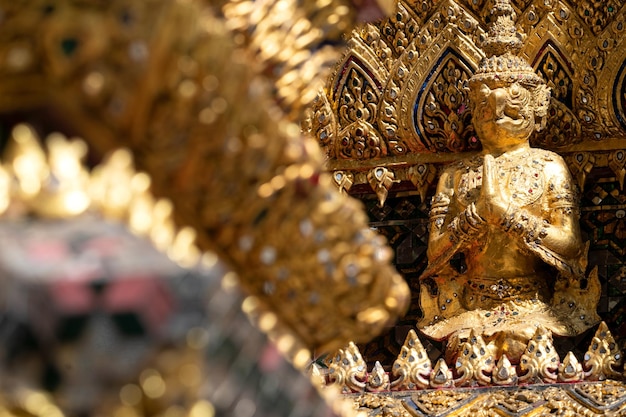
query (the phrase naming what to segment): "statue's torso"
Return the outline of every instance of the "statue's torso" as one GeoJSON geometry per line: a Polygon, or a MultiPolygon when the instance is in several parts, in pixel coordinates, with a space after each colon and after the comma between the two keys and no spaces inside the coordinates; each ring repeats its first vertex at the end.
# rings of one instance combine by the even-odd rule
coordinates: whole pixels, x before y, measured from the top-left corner
{"type": "MultiPolygon", "coordinates": [[[[472,308],[472,304],[479,301],[472,294],[477,294],[498,300],[521,297],[530,298],[537,296],[546,299],[550,298],[545,283],[550,280],[550,272],[544,263],[522,243],[505,232],[497,225],[489,225],[487,232],[478,239],[469,243],[464,249],[465,269],[462,274],[465,281],[467,293],[466,302],[468,308],[472,308]]],[[[513,158],[505,154],[495,158],[497,170],[496,178],[500,189],[506,197],[516,206],[540,218],[548,219],[548,187],[551,182],[549,177],[550,165],[555,163],[553,156],[550,152],[530,148],[528,153],[513,158]]],[[[476,204],[481,192],[483,169],[483,157],[479,156],[459,163],[454,172],[454,191],[450,209],[455,213],[460,213],[472,203],[476,204]]]]}

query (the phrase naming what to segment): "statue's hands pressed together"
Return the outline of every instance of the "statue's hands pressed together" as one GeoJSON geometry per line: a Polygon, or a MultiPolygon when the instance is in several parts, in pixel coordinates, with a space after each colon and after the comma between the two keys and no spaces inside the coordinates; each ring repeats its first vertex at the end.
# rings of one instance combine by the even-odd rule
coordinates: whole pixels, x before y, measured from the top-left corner
{"type": "Polygon", "coordinates": [[[476,213],[488,223],[495,224],[499,224],[502,220],[509,209],[510,205],[510,199],[504,194],[504,187],[501,187],[497,178],[498,171],[494,157],[488,154],[484,156],[482,183],[481,191],[475,204],[476,208],[476,213]]]}

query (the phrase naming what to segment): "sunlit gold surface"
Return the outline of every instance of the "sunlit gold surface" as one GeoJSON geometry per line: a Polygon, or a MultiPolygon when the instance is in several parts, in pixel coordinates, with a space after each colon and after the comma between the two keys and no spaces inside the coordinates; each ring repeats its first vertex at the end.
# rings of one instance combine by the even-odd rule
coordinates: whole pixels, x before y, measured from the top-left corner
{"type": "MultiPolygon", "coordinates": [[[[108,150],[122,143],[131,145],[140,166],[153,174],[152,180],[133,174],[115,180],[128,182],[137,197],[131,214],[111,204],[108,209],[130,215],[130,228],[150,235],[157,245],[183,264],[186,253],[193,262],[200,253],[196,246],[216,249],[233,264],[243,266],[241,276],[226,283],[240,283],[258,297],[248,298],[247,310],[299,367],[305,365],[312,355],[295,337],[312,346],[333,347],[352,337],[370,338],[404,308],[407,289],[389,266],[390,254],[369,230],[357,206],[333,194],[330,178],[322,174],[318,189],[315,181],[323,163],[309,142],[301,143],[295,120],[314,94],[324,73],[320,69],[341,55],[332,46],[352,24],[353,10],[344,2],[267,3],[235,2],[227,9],[228,29],[210,13],[201,12],[196,3],[163,1],[136,7],[145,19],[140,30],[115,34],[116,45],[103,35],[117,30],[103,9],[80,6],[86,2],[59,2],[62,13],[44,25],[36,18],[14,20],[17,7],[12,4],[3,21],[2,55],[4,59],[1,108],[7,112],[55,105],[98,150],[108,150]],[[350,286],[321,284],[316,271],[329,270],[328,258],[339,265],[336,275],[366,286],[364,293],[353,292],[350,286]],[[79,53],[69,58],[54,43],[65,35],[84,35],[79,53]],[[273,292],[286,264],[299,279],[273,292]],[[341,294],[327,303],[314,304],[318,287],[341,294]],[[352,237],[362,248],[355,263],[353,246],[339,244],[352,237]],[[172,204],[145,194],[150,184],[157,195],[171,195],[172,204]],[[330,323],[331,306],[350,320],[330,323]],[[317,245],[311,233],[319,227],[328,243],[317,245]],[[266,306],[273,308],[287,327],[267,315],[266,306]],[[289,304],[283,296],[292,291],[302,296],[289,304]],[[269,211],[276,216],[261,226],[257,222],[269,211]],[[236,228],[224,227],[230,216],[238,222],[236,228]],[[301,253],[297,249],[302,241],[313,244],[301,253]],[[274,233],[281,236],[283,246],[269,238],[274,233]],[[173,218],[190,228],[175,229],[173,218]],[[374,270],[373,274],[353,274],[357,270],[374,270]],[[285,213],[294,213],[294,220],[285,222],[285,213]],[[233,65],[213,68],[222,61],[233,65]],[[307,199],[297,200],[304,188],[307,199]],[[150,228],[147,219],[161,227],[150,228]]],[[[475,18],[488,13],[481,2],[423,2],[424,13],[435,4],[442,9],[416,33],[419,12],[401,4],[387,39],[368,26],[359,31],[360,43],[368,43],[366,61],[375,62],[372,74],[386,74],[384,92],[359,88],[360,77],[351,76],[348,102],[340,105],[346,124],[325,136],[336,139],[345,134],[367,133],[375,149],[359,149],[366,142],[360,139],[342,152],[360,157],[387,157],[377,161],[330,161],[328,166],[345,174],[334,181],[346,191],[353,185],[369,183],[382,205],[397,180],[410,180],[424,199],[438,164],[464,158],[467,180],[478,181],[478,175],[494,186],[470,198],[493,236],[495,221],[516,188],[500,190],[498,174],[513,175],[512,167],[497,149],[488,151],[494,160],[480,156],[472,166],[470,158],[432,153],[405,155],[406,150],[423,151],[410,137],[410,97],[444,46],[451,45],[472,64],[482,56],[471,41],[484,32],[475,18]],[[355,120],[358,109],[368,120],[355,120]],[[388,128],[377,131],[376,121],[388,128]]],[[[593,166],[608,166],[623,180],[624,158],[619,156],[619,127],[606,110],[610,94],[589,95],[600,79],[609,80],[615,66],[580,68],[580,80],[592,73],[591,84],[584,83],[575,113],[556,103],[562,123],[571,122],[575,140],[566,161],[580,186],[593,166]],[[595,135],[594,128],[610,142],[578,143],[595,135]]],[[[553,265],[559,272],[571,268],[574,285],[579,278],[576,258],[583,254],[578,237],[559,239],[559,235],[577,236],[568,211],[576,212],[576,204],[551,205],[544,188],[538,202],[522,206],[542,221],[548,217],[556,234],[533,250],[520,240],[521,253],[500,248],[495,243],[510,243],[507,237],[488,241],[492,255],[511,255],[516,261],[501,260],[509,282],[525,281],[540,285],[547,275],[519,265],[553,265]]],[[[541,317],[547,327],[559,328],[564,315],[592,323],[596,282],[590,278],[588,289],[566,288],[570,281],[552,277],[557,283],[541,291],[555,296],[564,309],[552,317],[554,306],[512,302],[503,306],[508,316],[528,310],[529,318],[541,317]],[[569,301],[582,301],[571,314],[569,301]]],[[[552,37],[571,50],[578,22],[573,6],[558,2],[538,2],[521,18],[545,38],[552,37]],[[531,18],[531,12],[548,17],[540,25],[531,18]]],[[[54,164],[34,151],[31,170],[23,170],[25,201],[40,187],[54,164]]],[[[439,77],[427,88],[446,92],[437,99],[459,102],[456,90],[472,69],[451,67],[450,77],[439,77]]],[[[603,43],[585,33],[583,41],[602,62],[618,50],[619,40],[599,51],[594,47],[603,43]]],[[[336,126],[335,114],[325,113],[327,102],[321,102],[315,113],[315,134],[327,126],[336,126]]],[[[447,365],[439,360],[429,382],[436,386],[450,386],[452,377],[447,365]]],[[[444,120],[459,135],[471,126],[458,114],[456,107],[444,120]]],[[[567,170],[559,158],[540,152],[549,174],[567,170]]],[[[475,261],[469,265],[482,280],[484,270],[495,269],[474,249],[475,261]]],[[[464,395],[435,393],[431,411],[448,403],[441,398],[464,395]]],[[[536,35],[526,44],[525,53],[530,56],[542,46],[536,35]]],[[[498,298],[508,297],[511,285],[498,283],[493,291],[498,298]]],[[[527,345],[528,331],[517,341],[509,332],[507,344],[527,345]]],[[[525,222],[518,237],[512,232],[506,236],[524,240],[532,228],[525,222]]],[[[446,143],[436,131],[444,148],[458,150],[454,133],[446,143]]],[[[49,204],[58,213],[64,207],[79,210],[82,204],[49,204]]],[[[112,163],[124,171],[129,161],[123,155],[112,163]]],[[[569,135],[551,131],[556,143],[562,145],[569,135]]],[[[621,33],[616,21],[606,32],[617,38],[621,33]]],[[[110,191],[126,202],[128,190],[114,191],[110,191]]],[[[479,132],[482,140],[497,133],[489,129],[479,132]]],[[[202,403],[192,414],[210,414],[202,403]]],[[[505,92],[497,88],[491,89],[497,102],[505,92]]],[[[562,396],[545,397],[558,407],[562,396]]],[[[434,301],[438,313],[448,300],[434,301]]],[[[201,258],[212,264],[216,256],[209,254],[201,258]]],[[[462,318],[453,328],[467,327],[462,318]]],[[[478,326],[485,326],[485,318],[477,317],[478,326]]],[[[603,357],[597,360],[599,366],[610,361],[603,357]]],[[[526,321],[506,321],[510,327],[526,321]]]]}
{"type": "Polygon", "coordinates": [[[554,152],[529,147],[530,135],[544,126],[550,94],[543,81],[524,60],[514,55],[522,45],[514,26],[515,13],[508,2],[498,2],[492,11],[495,20],[483,45],[487,53],[475,75],[468,80],[474,128],[483,146],[482,154],[453,164],[442,173],[432,205],[428,253],[429,265],[421,277],[420,301],[424,316],[418,325],[426,335],[439,339],[448,338],[465,340],[473,330],[494,343],[498,357],[505,352],[510,359],[519,360],[521,349],[541,325],[557,335],[570,336],[577,335],[598,321],[595,306],[599,297],[599,284],[596,277],[585,278],[586,255],[578,224],[578,203],[572,178],[562,158],[554,152]]]}
{"type": "MultiPolygon", "coordinates": [[[[408,287],[391,265],[391,254],[381,237],[370,231],[360,203],[337,192],[330,175],[323,172],[321,151],[313,139],[302,137],[299,124],[304,110],[317,94],[331,65],[341,56],[342,35],[353,28],[360,8],[348,0],[320,2],[274,1],[259,3],[251,1],[158,1],[95,5],[67,0],[56,3],[48,17],[35,0],[3,8],[3,30],[0,36],[0,56],[9,56],[7,65],[0,66],[0,112],[35,112],[45,107],[102,153],[125,145],[133,154],[134,164],[150,174],[150,178],[119,178],[119,182],[130,181],[137,193],[149,188],[156,197],[167,197],[169,202],[154,204],[145,196],[133,202],[131,229],[145,232],[148,221],[162,225],[149,231],[154,244],[182,263],[208,249],[219,254],[221,259],[239,271],[239,285],[256,297],[261,308],[274,310],[280,322],[310,349],[331,350],[350,340],[366,340],[379,333],[408,307],[408,287]],[[330,326],[329,318],[346,320],[330,326]]],[[[23,169],[18,161],[15,171],[22,179],[24,193],[34,193],[47,178],[62,175],[73,178],[72,188],[84,178],[84,172],[70,173],[60,154],[49,166],[58,172],[47,173],[39,170],[41,156],[31,153],[30,170],[23,169]]],[[[62,200],[33,203],[32,208],[81,212],[89,205],[84,196],[66,191],[62,200]]],[[[130,196],[113,181],[106,187],[99,185],[100,198],[124,204],[130,196]]],[[[125,158],[117,156],[110,161],[124,172],[125,158]]],[[[115,212],[115,202],[106,209],[115,212]]],[[[384,178],[380,190],[389,185],[384,178]]],[[[118,175],[113,168],[106,175],[118,175]]]]}

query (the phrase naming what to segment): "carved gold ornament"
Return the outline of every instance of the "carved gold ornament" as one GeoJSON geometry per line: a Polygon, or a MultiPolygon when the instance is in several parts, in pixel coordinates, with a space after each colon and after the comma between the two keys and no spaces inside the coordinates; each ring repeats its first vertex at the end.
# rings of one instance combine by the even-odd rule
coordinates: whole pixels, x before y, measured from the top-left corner
{"type": "MultiPolygon", "coordinates": [[[[29,213],[62,218],[96,211],[124,221],[182,265],[215,264],[218,256],[238,270],[225,276],[223,285],[247,291],[243,309],[299,370],[309,366],[316,352],[347,346],[322,365],[311,366],[315,386],[331,385],[320,391],[339,415],[491,415],[590,414],[591,409],[610,415],[624,415],[625,384],[612,380],[622,374],[621,352],[608,331],[599,331],[581,362],[569,354],[561,360],[551,344],[551,334],[578,334],[599,321],[595,311],[600,292],[596,273],[586,274],[586,251],[574,220],[578,215],[577,193],[595,169],[609,168],[623,188],[623,137],[626,130],[626,62],[624,6],[615,2],[453,0],[378,4],[392,15],[379,23],[354,26],[361,9],[348,1],[111,1],[1,2],[0,61],[0,113],[27,120],[46,108],[67,129],[85,138],[95,156],[110,155],[90,170],[81,161],[88,149],[80,142],[51,134],[43,152],[33,128],[19,124],[0,166],[0,210],[7,219],[29,213]],[[410,332],[390,373],[379,364],[369,368],[353,342],[370,340],[403,313],[409,302],[408,287],[392,266],[393,255],[382,237],[371,230],[361,204],[343,194],[370,188],[382,209],[397,190],[419,194],[422,203],[432,194],[431,235],[440,234],[447,245],[430,247],[432,265],[422,279],[423,330],[440,339],[457,330],[455,346],[468,352],[447,363],[444,358],[430,358],[416,334],[410,332]],[[530,141],[551,151],[534,149],[523,155],[478,155],[487,148],[485,126],[471,123],[480,101],[495,101],[507,117],[525,119],[523,129],[510,128],[512,132],[545,128],[530,141]],[[488,242],[490,259],[500,259],[507,276],[479,275],[470,283],[449,269],[451,251],[488,242]],[[527,35],[525,39],[514,30],[499,44],[488,28],[511,30],[503,20],[512,16],[527,35]],[[506,232],[497,241],[485,238],[485,228],[499,227],[506,232]],[[507,59],[490,59],[479,47],[487,38],[485,51],[507,59]],[[532,274],[548,264],[555,274],[532,274]],[[443,174],[440,189],[433,193],[437,173],[443,174]],[[542,382],[533,388],[518,386],[518,382],[542,382]],[[350,31],[346,54],[339,48],[350,31]],[[520,55],[509,62],[509,46],[520,55]],[[301,124],[314,139],[301,134],[301,124]]],[[[27,393],[43,409],[59,414],[44,394],[27,393]]],[[[476,266],[478,257],[454,260],[457,269],[476,266]]],[[[189,413],[211,414],[211,406],[200,402],[189,413]]],[[[43,126],[46,134],[61,127],[43,126]]]]}

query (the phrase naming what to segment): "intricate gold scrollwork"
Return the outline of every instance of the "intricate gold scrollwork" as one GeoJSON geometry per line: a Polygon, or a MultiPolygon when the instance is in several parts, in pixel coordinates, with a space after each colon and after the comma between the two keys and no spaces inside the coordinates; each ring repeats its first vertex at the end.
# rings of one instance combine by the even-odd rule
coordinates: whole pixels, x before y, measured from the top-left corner
{"type": "Polygon", "coordinates": [[[429,377],[432,370],[432,364],[426,351],[420,341],[415,331],[411,329],[408,334],[402,347],[400,353],[392,367],[392,374],[395,378],[392,383],[391,387],[398,390],[407,389],[411,390],[418,388],[423,389],[429,387],[429,377]]]}
{"type": "Polygon", "coordinates": [[[615,341],[605,322],[602,322],[597,330],[585,355],[584,359],[585,377],[589,380],[600,380],[620,378],[622,374],[623,359],[621,350],[615,341]]]}
{"type": "Polygon", "coordinates": [[[476,384],[481,385],[488,385],[491,381],[491,376],[494,366],[494,359],[490,349],[488,348],[480,334],[471,331],[468,339],[461,346],[459,350],[459,354],[456,360],[455,369],[459,377],[454,383],[455,386],[459,386],[476,384]]]}
{"type": "Polygon", "coordinates": [[[552,343],[552,334],[543,327],[538,327],[520,360],[520,368],[523,373],[519,378],[520,382],[555,382],[557,379],[557,375],[559,360],[558,354],[552,343]]]}
{"type": "Polygon", "coordinates": [[[329,382],[340,387],[345,392],[363,392],[366,386],[367,376],[367,366],[354,342],[351,342],[345,349],[340,349],[329,359],[328,364],[329,369],[328,374],[329,382]]]}

